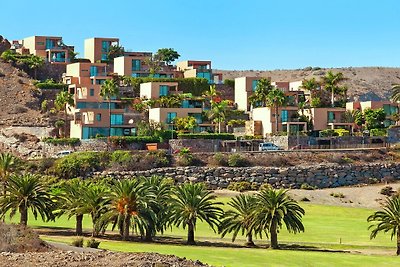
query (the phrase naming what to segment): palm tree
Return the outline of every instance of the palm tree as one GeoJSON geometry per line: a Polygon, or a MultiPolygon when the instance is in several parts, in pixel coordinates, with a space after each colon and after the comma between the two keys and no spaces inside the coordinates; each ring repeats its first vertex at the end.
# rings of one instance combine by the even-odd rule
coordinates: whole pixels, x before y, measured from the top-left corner
{"type": "Polygon", "coordinates": [[[316,79],[314,78],[308,79],[310,80],[305,79],[302,81],[302,85],[299,87],[306,90],[312,93],[319,88],[320,88],[320,83],[316,81],[316,79]]]}
{"type": "Polygon", "coordinates": [[[331,104],[333,108],[334,106],[334,104],[335,94],[342,90],[342,89],[338,84],[344,80],[346,79],[343,74],[342,72],[336,73],[336,74],[329,70],[323,78],[323,83],[324,87],[327,91],[331,92],[331,104]]]}
{"type": "Polygon", "coordinates": [[[223,100],[219,102],[215,102],[213,101],[211,105],[211,109],[207,112],[207,117],[214,122],[218,124],[218,133],[221,133],[221,123],[225,121],[228,111],[228,107],[229,101],[227,100],[223,100]]]}
{"type": "Polygon", "coordinates": [[[392,85],[392,91],[391,100],[395,102],[400,102],[400,84],[394,84],[396,85],[392,85]]]}
{"type": "Polygon", "coordinates": [[[194,234],[196,226],[197,220],[204,221],[215,231],[215,226],[219,225],[219,218],[223,212],[221,208],[217,206],[224,204],[220,202],[215,202],[216,196],[211,193],[212,192],[207,191],[204,185],[200,183],[195,184],[189,183],[185,183],[175,188],[171,202],[171,213],[170,217],[171,223],[179,227],[182,225],[184,229],[188,228],[187,244],[193,245],[196,244],[194,234]]]}
{"type": "Polygon", "coordinates": [[[36,80],[37,76],[37,69],[38,69],[43,66],[45,62],[43,58],[42,58],[38,56],[32,55],[27,59],[26,63],[29,69],[34,70],[34,77],[36,80]]]}
{"type": "Polygon", "coordinates": [[[104,213],[103,220],[110,222],[113,222],[113,230],[118,224],[123,240],[129,240],[129,230],[131,227],[139,231],[142,235],[144,234],[147,222],[145,217],[143,215],[144,211],[149,212],[150,216],[155,216],[148,208],[150,204],[152,195],[147,186],[146,186],[140,181],[136,179],[126,180],[117,181],[111,188],[110,194],[108,198],[107,213],[104,213]]]}
{"type": "Polygon", "coordinates": [[[108,100],[109,114],[109,136],[111,136],[111,124],[112,126],[111,119],[111,100],[119,96],[119,88],[115,80],[113,79],[107,79],[101,86],[100,96],[104,97],[103,98],[108,100]]]}
{"type": "Polygon", "coordinates": [[[261,235],[262,232],[269,233],[270,237],[270,244],[273,249],[279,248],[277,236],[279,231],[282,227],[282,221],[284,222],[288,231],[295,233],[303,231],[304,233],[304,227],[302,223],[302,217],[305,213],[304,209],[300,207],[296,201],[290,198],[287,194],[287,190],[266,189],[259,192],[256,196],[257,204],[254,210],[254,217],[253,226],[256,232],[261,235]]]}
{"type": "Polygon", "coordinates": [[[261,107],[265,107],[267,106],[268,96],[269,92],[275,88],[276,87],[272,85],[270,80],[268,79],[263,78],[258,81],[254,92],[249,98],[250,103],[254,106],[256,105],[260,105],[261,107]]]}
{"type": "Polygon", "coordinates": [[[64,133],[64,137],[66,137],[67,130],[67,117],[68,113],[67,109],[68,105],[70,106],[74,106],[74,95],[66,91],[61,91],[61,92],[57,94],[55,101],[55,105],[58,110],[63,110],[65,114],[64,133]]]}
{"type": "Polygon", "coordinates": [[[82,225],[84,213],[83,212],[83,208],[85,204],[84,200],[82,197],[87,186],[90,186],[90,184],[86,183],[79,179],[72,179],[72,180],[64,184],[58,197],[60,200],[59,215],[63,214],[67,215],[69,219],[75,215],[76,221],[76,235],[83,235],[83,229],[82,225]]]}
{"type": "Polygon", "coordinates": [[[223,238],[227,233],[233,232],[232,241],[233,243],[240,231],[242,235],[246,235],[246,246],[254,246],[254,243],[252,239],[254,232],[252,223],[254,219],[254,215],[253,211],[257,203],[255,197],[251,195],[240,194],[232,199],[228,204],[234,210],[229,210],[224,213],[223,219],[221,222],[219,231],[223,238]]]}
{"type": "Polygon", "coordinates": [[[88,184],[84,189],[81,196],[83,205],[74,211],[78,214],[90,214],[92,222],[92,236],[97,236],[102,229],[100,223],[100,218],[106,211],[106,207],[108,203],[106,197],[108,193],[106,186],[98,184],[88,184]]]}
{"type": "Polygon", "coordinates": [[[12,154],[6,152],[2,152],[1,154],[0,152],[0,177],[3,187],[3,194],[5,197],[6,191],[6,189],[8,181],[9,176],[14,167],[15,167],[16,159],[12,154]]]}
{"type": "Polygon", "coordinates": [[[391,198],[387,198],[384,205],[383,210],[377,211],[368,217],[367,220],[369,222],[378,222],[374,225],[370,225],[369,229],[374,228],[371,233],[370,238],[372,239],[376,237],[379,232],[391,232],[391,240],[396,236],[397,244],[397,248],[396,255],[400,255],[400,196],[396,196],[391,198]]]}
{"type": "Polygon", "coordinates": [[[288,100],[285,94],[281,89],[275,88],[270,91],[269,92],[267,96],[267,106],[273,108],[274,108],[275,118],[275,131],[278,132],[279,118],[279,107],[285,106],[286,105],[288,100]]]}
{"type": "Polygon", "coordinates": [[[53,210],[55,206],[51,196],[48,192],[45,186],[36,175],[29,174],[23,175],[14,175],[9,178],[9,185],[6,190],[6,195],[1,197],[0,204],[0,214],[2,218],[10,211],[10,219],[18,212],[20,213],[20,224],[27,227],[28,217],[28,210],[30,209],[36,221],[38,214],[39,214],[43,220],[54,220],[53,210]]]}

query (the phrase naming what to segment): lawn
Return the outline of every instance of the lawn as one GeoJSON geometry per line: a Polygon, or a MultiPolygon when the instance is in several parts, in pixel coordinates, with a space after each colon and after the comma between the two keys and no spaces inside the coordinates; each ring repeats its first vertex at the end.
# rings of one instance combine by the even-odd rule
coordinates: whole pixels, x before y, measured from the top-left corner
{"type": "MultiPolygon", "coordinates": [[[[237,248],[230,248],[199,246],[195,247],[189,246],[165,244],[143,243],[102,240],[100,248],[118,251],[129,251],[134,252],[143,251],[177,255],[177,256],[200,260],[207,263],[218,266],[305,266],[395,266],[400,264],[400,258],[393,256],[381,256],[361,255],[346,253],[323,252],[290,250],[282,250],[237,248]]],[[[385,252],[394,255],[395,251],[395,242],[390,240],[390,236],[383,234],[372,240],[369,239],[368,224],[365,219],[374,211],[369,209],[317,205],[305,203],[301,203],[307,213],[303,221],[306,231],[303,233],[294,235],[282,230],[278,237],[281,244],[295,244],[332,250],[340,250],[347,249],[375,254],[385,252]]],[[[199,223],[196,230],[196,239],[200,241],[213,241],[230,243],[230,235],[223,239],[217,235],[205,224],[199,223]]],[[[74,219],[69,220],[65,217],[61,217],[55,222],[44,223],[40,220],[36,221],[31,217],[29,224],[33,227],[43,227],[74,228],[74,219]]],[[[186,230],[175,228],[163,234],[167,236],[185,238],[186,230]]],[[[73,237],[43,236],[44,239],[49,240],[70,243],[73,237]]],[[[84,217],[84,227],[89,233],[91,226],[90,217],[84,217]]],[[[268,240],[258,240],[255,244],[266,244],[268,240]]],[[[241,244],[244,239],[240,237],[236,243],[241,244]]],[[[228,199],[221,199],[224,203],[228,199]]]]}

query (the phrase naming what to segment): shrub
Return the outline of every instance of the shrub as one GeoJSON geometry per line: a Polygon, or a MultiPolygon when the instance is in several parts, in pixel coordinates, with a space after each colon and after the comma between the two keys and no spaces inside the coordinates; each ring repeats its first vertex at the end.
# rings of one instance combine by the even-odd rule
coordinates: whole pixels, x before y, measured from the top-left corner
{"type": "Polygon", "coordinates": [[[233,182],[228,185],[227,189],[229,190],[241,192],[252,190],[252,185],[251,183],[246,181],[241,181],[243,182],[233,182]]]}
{"type": "Polygon", "coordinates": [[[59,138],[45,137],[47,138],[43,138],[42,141],[49,144],[58,145],[69,145],[74,146],[80,143],[80,139],[78,138],[59,138]]]}
{"type": "Polygon", "coordinates": [[[322,137],[327,137],[338,136],[338,133],[334,131],[336,130],[331,129],[324,129],[326,130],[322,130],[319,132],[319,136],[322,137]]]}
{"type": "Polygon", "coordinates": [[[348,136],[350,135],[350,131],[345,129],[334,129],[335,134],[337,134],[337,136],[348,136]]]}
{"type": "Polygon", "coordinates": [[[167,167],[171,165],[170,158],[167,154],[167,151],[162,150],[158,150],[156,151],[151,151],[147,153],[143,160],[139,158],[139,162],[148,167],[148,168],[152,168],[167,167]]]}
{"type": "Polygon", "coordinates": [[[392,187],[390,186],[386,186],[384,187],[380,190],[380,194],[388,196],[392,196],[394,192],[392,187]]]}
{"type": "Polygon", "coordinates": [[[258,190],[260,191],[264,190],[268,190],[272,189],[272,185],[268,183],[263,183],[259,188],[258,190]]]}
{"type": "Polygon", "coordinates": [[[387,129],[386,129],[374,128],[376,129],[372,129],[368,130],[370,131],[370,136],[387,136],[387,129]]]}
{"type": "Polygon", "coordinates": [[[312,186],[307,183],[303,183],[300,187],[300,189],[307,190],[314,190],[317,188],[313,186],[312,186]]]}
{"type": "Polygon", "coordinates": [[[193,164],[194,159],[193,155],[190,150],[189,148],[183,148],[178,151],[178,157],[177,164],[180,166],[189,166],[193,164]]]}
{"type": "Polygon", "coordinates": [[[95,240],[94,238],[90,238],[92,239],[87,240],[87,247],[92,248],[98,249],[97,248],[100,246],[98,245],[102,242],[95,240]]]}
{"type": "Polygon", "coordinates": [[[117,146],[124,147],[129,144],[138,143],[143,143],[141,144],[148,143],[156,143],[160,142],[160,138],[156,136],[113,136],[108,139],[112,145],[117,146]]]}
{"type": "Polygon", "coordinates": [[[53,81],[47,81],[43,82],[39,82],[35,84],[36,87],[42,89],[55,89],[66,90],[68,87],[68,85],[60,83],[56,83],[53,81]]]}
{"type": "Polygon", "coordinates": [[[47,101],[46,99],[42,101],[41,104],[41,111],[43,112],[47,112],[48,110],[48,99],[47,101]]]}
{"type": "Polygon", "coordinates": [[[345,198],[345,195],[344,194],[340,192],[336,193],[333,192],[329,195],[334,197],[337,198],[345,198]]]}
{"type": "Polygon", "coordinates": [[[84,239],[82,237],[78,237],[76,238],[72,241],[71,245],[77,247],[83,247],[84,239]]]}
{"type": "Polygon", "coordinates": [[[227,133],[200,133],[196,134],[188,133],[181,133],[177,135],[179,139],[210,139],[229,140],[235,140],[235,136],[233,134],[227,133]]]}
{"type": "Polygon", "coordinates": [[[228,158],[228,166],[233,167],[245,167],[249,165],[249,164],[248,160],[247,160],[239,154],[237,153],[233,153],[235,154],[230,154],[228,158]]]}
{"type": "Polygon", "coordinates": [[[218,152],[212,156],[210,160],[211,165],[218,166],[228,166],[228,163],[227,156],[222,153],[220,153],[218,152]]]}
{"type": "Polygon", "coordinates": [[[111,155],[110,159],[111,163],[116,163],[120,164],[130,162],[128,161],[132,160],[132,155],[129,151],[115,150],[111,155]]]}

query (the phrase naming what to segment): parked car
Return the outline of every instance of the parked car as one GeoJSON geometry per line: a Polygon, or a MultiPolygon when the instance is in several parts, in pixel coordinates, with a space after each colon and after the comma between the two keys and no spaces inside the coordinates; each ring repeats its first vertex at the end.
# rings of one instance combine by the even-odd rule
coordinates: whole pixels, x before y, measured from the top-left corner
{"type": "Polygon", "coordinates": [[[70,150],[63,150],[65,151],[60,151],[56,153],[55,157],[58,158],[60,158],[71,154],[72,153],[74,152],[70,150]]]}
{"type": "Polygon", "coordinates": [[[265,143],[260,143],[259,146],[259,151],[270,151],[283,150],[282,148],[272,143],[268,142],[263,142],[265,143]]]}

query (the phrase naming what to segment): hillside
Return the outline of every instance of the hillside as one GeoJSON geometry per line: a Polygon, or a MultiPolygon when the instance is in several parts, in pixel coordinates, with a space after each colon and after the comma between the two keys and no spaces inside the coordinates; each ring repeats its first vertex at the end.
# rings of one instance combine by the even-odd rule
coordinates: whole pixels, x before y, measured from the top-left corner
{"type": "Polygon", "coordinates": [[[0,126],[10,126],[14,125],[23,126],[46,126],[49,124],[47,119],[40,113],[41,91],[35,87],[32,83],[33,80],[24,72],[12,66],[11,64],[0,61],[0,126]]]}
{"type": "Polygon", "coordinates": [[[318,79],[325,75],[328,70],[335,72],[342,72],[348,80],[344,83],[348,85],[349,90],[348,94],[351,100],[355,98],[361,100],[361,101],[387,99],[390,97],[391,85],[394,84],[400,83],[400,68],[368,67],[362,67],[334,68],[330,69],[322,68],[312,68],[308,68],[295,70],[284,70],[262,71],[252,70],[242,71],[220,70],[215,70],[215,72],[219,72],[223,74],[224,79],[232,79],[245,76],[266,77],[270,77],[274,81],[297,81],[314,77],[318,79]]]}

